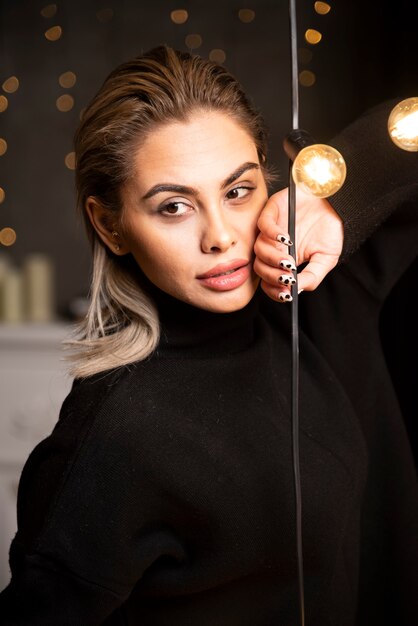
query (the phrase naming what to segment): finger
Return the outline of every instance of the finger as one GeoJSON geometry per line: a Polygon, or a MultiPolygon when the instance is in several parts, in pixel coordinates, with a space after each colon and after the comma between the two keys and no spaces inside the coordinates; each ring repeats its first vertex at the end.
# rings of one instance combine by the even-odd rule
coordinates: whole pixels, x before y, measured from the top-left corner
{"type": "Polygon", "coordinates": [[[288,211],[287,190],[283,190],[270,197],[260,215],[257,225],[261,233],[270,239],[280,241],[279,237],[286,237],[282,242],[286,245],[292,245],[288,233],[288,211]]]}
{"type": "Polygon", "coordinates": [[[288,254],[288,248],[280,243],[267,238],[263,235],[259,235],[254,245],[254,250],[257,258],[268,265],[277,268],[279,267],[285,270],[296,270],[296,264],[294,258],[288,254]]]}
{"type": "Polygon", "coordinates": [[[298,275],[298,290],[312,291],[316,289],[329,272],[335,267],[338,261],[338,255],[334,255],[321,253],[316,253],[310,258],[309,262],[305,267],[298,275]]]}
{"type": "Polygon", "coordinates": [[[256,258],[254,262],[254,270],[259,277],[273,287],[290,287],[297,282],[292,272],[281,267],[276,269],[270,265],[263,263],[260,259],[256,258]]]}
{"type": "Polygon", "coordinates": [[[277,302],[284,303],[291,302],[293,298],[292,297],[289,289],[285,288],[278,287],[274,287],[264,281],[261,281],[261,287],[266,294],[273,300],[277,302]]]}

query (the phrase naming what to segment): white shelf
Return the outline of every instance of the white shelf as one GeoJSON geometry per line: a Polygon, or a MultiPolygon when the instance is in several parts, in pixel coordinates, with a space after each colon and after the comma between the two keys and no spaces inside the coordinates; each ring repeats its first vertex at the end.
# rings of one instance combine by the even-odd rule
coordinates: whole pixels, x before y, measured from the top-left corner
{"type": "Polygon", "coordinates": [[[0,346],[11,345],[15,348],[24,347],[35,345],[41,348],[57,348],[64,339],[71,333],[72,325],[64,322],[56,322],[47,324],[33,323],[10,324],[4,323],[0,323],[0,346]]]}

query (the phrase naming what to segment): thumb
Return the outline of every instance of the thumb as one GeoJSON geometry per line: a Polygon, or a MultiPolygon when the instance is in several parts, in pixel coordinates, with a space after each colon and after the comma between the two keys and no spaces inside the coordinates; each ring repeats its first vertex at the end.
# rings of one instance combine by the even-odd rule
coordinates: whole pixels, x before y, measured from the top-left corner
{"type": "Polygon", "coordinates": [[[310,258],[309,262],[302,271],[298,273],[297,279],[298,283],[298,291],[306,290],[307,291],[312,291],[318,287],[318,286],[330,271],[337,265],[339,256],[338,254],[315,253],[310,258]]]}

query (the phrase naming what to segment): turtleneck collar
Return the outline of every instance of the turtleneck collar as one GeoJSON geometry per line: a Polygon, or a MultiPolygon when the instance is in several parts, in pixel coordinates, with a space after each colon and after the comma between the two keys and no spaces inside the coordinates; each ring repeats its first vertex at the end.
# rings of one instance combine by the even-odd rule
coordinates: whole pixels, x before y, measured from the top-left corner
{"type": "Polygon", "coordinates": [[[164,292],[148,281],[146,290],[158,309],[161,331],[160,342],[157,349],[157,353],[171,353],[176,355],[180,352],[187,354],[202,354],[215,356],[217,354],[238,352],[245,349],[254,341],[256,329],[256,319],[258,312],[258,300],[257,295],[243,308],[237,311],[229,313],[216,313],[204,310],[179,300],[164,292]]]}

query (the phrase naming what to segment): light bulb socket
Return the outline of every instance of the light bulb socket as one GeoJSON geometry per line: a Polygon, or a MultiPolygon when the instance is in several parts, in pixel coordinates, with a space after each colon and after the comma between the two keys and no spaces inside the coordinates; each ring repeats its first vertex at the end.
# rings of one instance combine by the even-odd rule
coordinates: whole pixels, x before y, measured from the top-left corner
{"type": "Polygon", "coordinates": [[[283,141],[283,146],[287,156],[292,162],[301,150],[306,147],[315,144],[316,142],[312,137],[306,130],[300,129],[293,129],[285,138],[283,141]]]}

